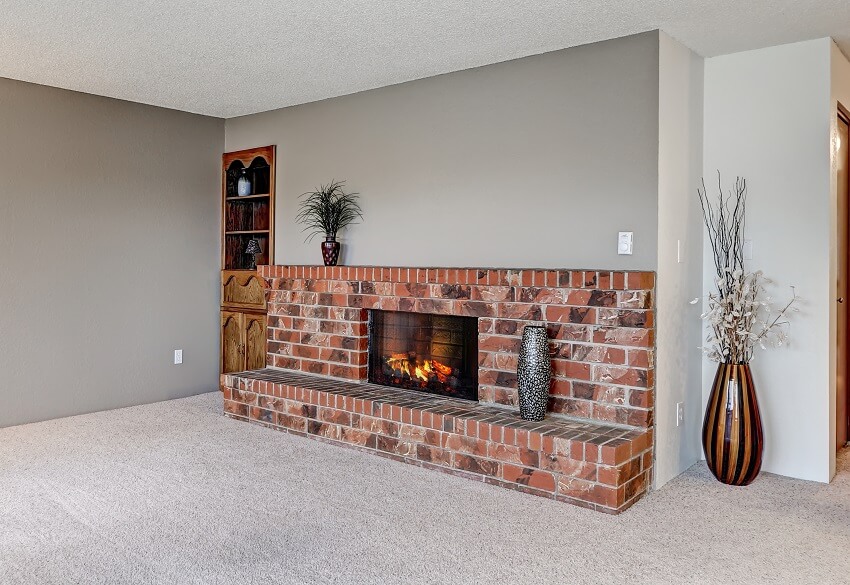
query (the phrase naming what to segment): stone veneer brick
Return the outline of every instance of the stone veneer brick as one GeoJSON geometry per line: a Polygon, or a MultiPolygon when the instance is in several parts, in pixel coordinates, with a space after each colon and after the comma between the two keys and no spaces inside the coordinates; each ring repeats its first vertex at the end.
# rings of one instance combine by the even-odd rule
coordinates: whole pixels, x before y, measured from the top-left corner
{"type": "Polygon", "coordinates": [[[654,274],[650,272],[621,272],[578,270],[529,270],[453,268],[262,266],[258,269],[267,282],[268,318],[268,365],[277,368],[356,381],[367,380],[368,308],[475,316],[479,321],[479,400],[483,403],[517,405],[516,365],[523,326],[545,320],[551,340],[553,373],[549,407],[553,413],[644,428],[653,426],[654,394],[654,274]]]}
{"type": "Polygon", "coordinates": [[[653,430],[551,417],[541,422],[525,421],[504,408],[363,383],[354,383],[274,369],[221,375],[225,415],[292,433],[348,446],[397,460],[604,512],[616,514],[628,508],[646,492],[651,479],[653,430]]]}

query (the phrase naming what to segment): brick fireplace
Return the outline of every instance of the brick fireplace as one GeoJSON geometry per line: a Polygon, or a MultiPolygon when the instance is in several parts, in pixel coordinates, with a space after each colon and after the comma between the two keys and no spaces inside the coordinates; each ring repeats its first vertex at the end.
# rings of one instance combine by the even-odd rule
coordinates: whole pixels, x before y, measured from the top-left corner
{"type": "MultiPolygon", "coordinates": [[[[648,272],[297,266],[263,266],[259,271],[267,283],[268,316],[268,369],[222,376],[226,415],[367,450],[383,456],[608,512],[621,512],[639,498],[648,488],[652,470],[654,362],[654,274],[648,272]],[[448,346],[427,345],[429,366],[418,386],[412,368],[383,367],[401,388],[369,384],[369,326],[371,310],[403,315],[427,315],[429,325],[448,346]],[[539,424],[520,420],[516,411],[516,365],[523,326],[545,321],[551,341],[553,375],[547,419],[539,424]],[[467,317],[475,320],[478,402],[451,397],[452,376],[460,376],[457,340],[440,320],[441,316],[467,317]],[[442,382],[448,392],[429,393],[442,382]]],[[[380,359],[409,353],[409,360],[424,362],[422,341],[397,347],[394,333],[380,359]]]]}
{"type": "Polygon", "coordinates": [[[369,331],[368,352],[368,381],[378,384],[463,399],[478,400],[478,323],[475,317],[368,309],[369,331]]]}

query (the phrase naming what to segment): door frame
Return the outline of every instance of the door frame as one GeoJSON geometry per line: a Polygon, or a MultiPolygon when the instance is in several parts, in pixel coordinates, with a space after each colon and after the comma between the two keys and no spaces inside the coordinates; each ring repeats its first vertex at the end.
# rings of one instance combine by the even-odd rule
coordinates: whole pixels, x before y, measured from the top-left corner
{"type": "MultiPolygon", "coordinates": [[[[845,378],[843,382],[844,398],[844,421],[836,420],[836,434],[833,438],[833,443],[837,443],[842,426],[846,434],[844,435],[850,442],[850,378],[850,336],[850,306],[845,311],[845,318],[843,322],[837,324],[838,327],[843,327],[845,332],[845,342],[843,350],[835,357],[842,361],[845,378]]],[[[837,291],[839,298],[845,298],[843,302],[850,303],[850,240],[849,238],[843,249],[839,249],[839,271],[843,271],[844,290],[837,291]]],[[[850,237],[850,184],[842,201],[837,202],[839,210],[843,210],[843,214],[839,214],[838,221],[843,222],[839,229],[843,229],[848,238],[850,237]]],[[[850,130],[850,111],[839,102],[837,104],[836,124],[845,123],[850,130]]],[[[841,411],[836,411],[836,418],[841,417],[841,411]]],[[[850,182],[850,174],[848,174],[847,182],[850,182]]],[[[850,160],[848,160],[848,168],[850,168],[850,160]]],[[[850,150],[847,157],[850,158],[850,150]]]]}

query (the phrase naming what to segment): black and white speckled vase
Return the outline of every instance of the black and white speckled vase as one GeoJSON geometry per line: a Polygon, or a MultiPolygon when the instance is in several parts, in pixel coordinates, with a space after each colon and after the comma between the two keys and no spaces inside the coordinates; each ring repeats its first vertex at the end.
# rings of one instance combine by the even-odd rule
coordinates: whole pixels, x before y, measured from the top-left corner
{"type": "Polygon", "coordinates": [[[528,325],[524,327],[520,349],[517,373],[520,414],[521,418],[526,420],[539,421],[544,419],[546,413],[551,376],[551,362],[549,350],[549,342],[546,327],[541,325],[528,325]]]}

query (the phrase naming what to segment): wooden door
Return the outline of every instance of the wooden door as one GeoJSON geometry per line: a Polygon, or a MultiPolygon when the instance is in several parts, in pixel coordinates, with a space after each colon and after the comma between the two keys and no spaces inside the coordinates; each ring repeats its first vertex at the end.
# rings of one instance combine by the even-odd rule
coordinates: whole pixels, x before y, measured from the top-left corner
{"type": "Polygon", "coordinates": [[[245,349],[246,370],[260,369],[266,366],[266,314],[244,314],[244,320],[245,349]]]}
{"type": "Polygon", "coordinates": [[[222,373],[245,371],[245,353],[244,318],[243,313],[223,311],[221,315],[221,369],[222,373]]]}
{"type": "Polygon", "coordinates": [[[838,125],[836,161],[837,165],[838,199],[838,235],[839,265],[837,317],[838,330],[836,408],[837,417],[836,426],[836,440],[837,448],[843,448],[850,435],[850,413],[848,409],[850,386],[848,379],[848,369],[850,369],[850,345],[848,341],[850,326],[848,307],[850,300],[850,288],[848,288],[848,277],[850,269],[850,205],[848,201],[850,182],[850,147],[850,118],[843,112],[839,114],[838,125]]]}

